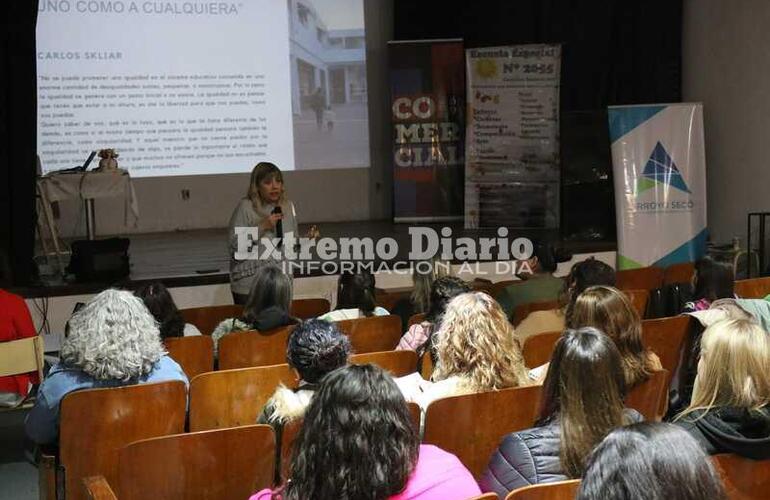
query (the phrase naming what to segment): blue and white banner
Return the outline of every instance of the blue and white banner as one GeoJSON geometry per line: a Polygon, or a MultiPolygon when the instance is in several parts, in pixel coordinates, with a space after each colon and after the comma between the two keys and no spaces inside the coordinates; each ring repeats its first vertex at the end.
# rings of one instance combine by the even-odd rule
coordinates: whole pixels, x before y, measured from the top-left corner
{"type": "Polygon", "coordinates": [[[614,179],[618,246],[617,261],[619,270],[650,266],[665,267],[672,264],[696,260],[705,255],[707,234],[705,159],[703,132],[703,113],[701,104],[682,103],[661,105],[611,106],[608,112],[614,179]]]}

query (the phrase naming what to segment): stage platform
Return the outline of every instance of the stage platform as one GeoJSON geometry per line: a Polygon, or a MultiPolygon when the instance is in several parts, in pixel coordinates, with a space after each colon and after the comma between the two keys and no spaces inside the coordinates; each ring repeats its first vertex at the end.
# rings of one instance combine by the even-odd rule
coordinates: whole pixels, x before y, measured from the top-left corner
{"type": "MultiPolygon", "coordinates": [[[[13,292],[28,298],[47,297],[96,293],[110,286],[132,289],[151,281],[162,281],[168,287],[186,287],[228,283],[229,259],[227,241],[227,228],[212,229],[129,235],[131,242],[129,249],[131,270],[130,278],[114,283],[79,283],[69,282],[56,277],[44,276],[40,283],[34,286],[13,288],[13,292]]],[[[411,237],[409,233],[409,226],[430,227],[439,233],[443,227],[450,227],[453,238],[464,237],[476,238],[496,236],[495,230],[465,230],[460,223],[430,224],[395,224],[389,221],[355,221],[316,224],[321,232],[321,237],[343,238],[371,238],[376,241],[381,238],[391,237],[398,243],[399,253],[392,261],[406,261],[410,249],[411,237]]],[[[616,241],[566,241],[559,238],[558,232],[541,230],[527,230],[509,229],[509,242],[518,237],[525,237],[535,241],[552,241],[566,254],[589,254],[616,250],[616,241]]],[[[322,275],[321,270],[305,274],[301,273],[297,277],[322,275]]],[[[310,224],[304,224],[300,226],[300,234],[306,234],[310,224]]],[[[378,266],[388,266],[389,261],[375,261],[378,266]]],[[[462,262],[454,260],[455,265],[462,262]]]]}

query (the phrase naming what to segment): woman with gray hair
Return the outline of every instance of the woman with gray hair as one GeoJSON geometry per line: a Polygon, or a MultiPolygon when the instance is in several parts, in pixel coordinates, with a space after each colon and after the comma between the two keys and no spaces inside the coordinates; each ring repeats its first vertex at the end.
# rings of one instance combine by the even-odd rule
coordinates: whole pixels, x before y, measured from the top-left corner
{"type": "Polygon", "coordinates": [[[168,356],[161,343],[158,325],[141,300],[130,292],[108,289],[94,297],[70,319],[68,335],[61,348],[60,361],[52,368],[40,387],[35,405],[28,415],[25,424],[27,434],[35,442],[41,444],[53,443],[57,440],[60,402],[67,394],[76,390],[114,387],[144,383],[179,380],[188,384],[188,379],[179,365],[168,356]]]}

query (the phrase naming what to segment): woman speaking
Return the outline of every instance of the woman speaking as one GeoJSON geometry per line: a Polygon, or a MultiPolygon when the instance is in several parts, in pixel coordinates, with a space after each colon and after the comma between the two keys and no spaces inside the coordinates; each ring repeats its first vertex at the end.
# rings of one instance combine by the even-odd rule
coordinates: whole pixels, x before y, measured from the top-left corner
{"type": "MultiPolygon", "coordinates": [[[[240,200],[230,219],[229,226],[230,273],[231,290],[235,304],[245,304],[251,289],[253,278],[258,267],[269,262],[281,264],[273,258],[261,259],[265,246],[261,241],[255,242],[251,250],[259,252],[260,259],[239,260],[234,257],[238,246],[238,238],[235,227],[258,227],[259,240],[278,238],[282,241],[290,233],[297,234],[296,212],[293,203],[286,197],[282,173],[275,164],[267,162],[260,162],[252,170],[247,196],[240,200]]],[[[313,226],[308,237],[317,237],[317,229],[313,226]]]]}

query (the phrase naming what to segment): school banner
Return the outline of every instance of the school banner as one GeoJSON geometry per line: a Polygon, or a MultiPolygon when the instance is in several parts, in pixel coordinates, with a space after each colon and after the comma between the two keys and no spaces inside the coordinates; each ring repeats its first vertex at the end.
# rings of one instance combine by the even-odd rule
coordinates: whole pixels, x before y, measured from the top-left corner
{"type": "Polygon", "coordinates": [[[466,68],[468,87],[468,113],[466,143],[465,210],[465,227],[470,228],[485,227],[558,228],[560,211],[559,102],[561,49],[560,45],[525,45],[466,49],[466,68]]]}
{"type": "Polygon", "coordinates": [[[392,158],[393,164],[394,222],[432,222],[461,220],[463,215],[464,142],[465,104],[464,46],[461,39],[394,42],[388,44],[390,76],[392,130],[393,134],[392,158]]]}
{"type": "Polygon", "coordinates": [[[693,261],[705,255],[707,234],[705,159],[703,132],[703,113],[701,104],[674,104],[609,107],[608,114],[614,177],[618,246],[617,269],[629,269],[648,266],[664,267],[676,263],[693,261]]]}

